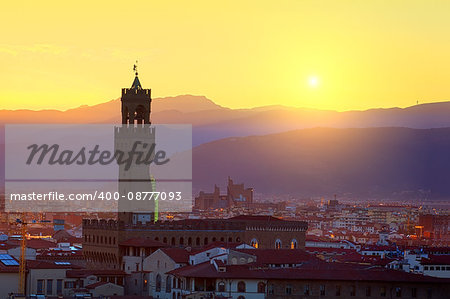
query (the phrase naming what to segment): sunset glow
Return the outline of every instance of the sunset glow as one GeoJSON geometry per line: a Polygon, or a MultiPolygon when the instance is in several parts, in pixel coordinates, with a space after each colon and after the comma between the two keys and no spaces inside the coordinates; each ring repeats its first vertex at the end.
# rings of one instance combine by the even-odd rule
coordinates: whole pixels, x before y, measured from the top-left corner
{"type": "Polygon", "coordinates": [[[448,37],[450,1],[408,1],[407,7],[403,1],[384,2],[347,1],[345,5],[338,1],[291,1],[279,2],[269,1],[196,1],[192,2],[178,1],[165,2],[131,1],[119,4],[103,1],[81,1],[71,5],[61,1],[5,2],[2,6],[0,54],[0,99],[3,109],[63,109],[105,102],[120,97],[118,87],[130,87],[133,78],[132,65],[138,59],[141,82],[145,88],[152,88],[154,98],[184,94],[204,95],[222,106],[236,108],[278,104],[299,107],[343,110],[414,105],[418,99],[422,103],[449,100],[450,41],[448,37]],[[316,83],[300,84],[302,78],[309,78],[313,71],[320,75],[316,83]]]}

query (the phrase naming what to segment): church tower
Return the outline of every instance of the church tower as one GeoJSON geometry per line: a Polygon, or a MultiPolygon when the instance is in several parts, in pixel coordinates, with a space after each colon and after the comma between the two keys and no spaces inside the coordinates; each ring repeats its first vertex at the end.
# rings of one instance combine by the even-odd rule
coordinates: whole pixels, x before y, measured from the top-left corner
{"type": "Polygon", "coordinates": [[[134,65],[133,69],[135,73],[135,77],[133,82],[131,88],[122,88],[121,104],[122,120],[122,124],[151,124],[150,120],[151,106],[151,89],[143,89],[139,80],[138,76],[137,65],[134,65]]]}

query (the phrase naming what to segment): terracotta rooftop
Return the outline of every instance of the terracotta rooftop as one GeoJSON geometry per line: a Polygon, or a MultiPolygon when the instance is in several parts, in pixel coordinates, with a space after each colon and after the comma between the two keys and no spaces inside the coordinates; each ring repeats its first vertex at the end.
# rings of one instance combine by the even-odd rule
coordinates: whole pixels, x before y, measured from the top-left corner
{"type": "Polygon", "coordinates": [[[421,263],[423,265],[450,265],[450,255],[431,255],[431,254],[427,257],[429,258],[422,258],[421,263]]]}
{"type": "Polygon", "coordinates": [[[225,242],[218,241],[211,243],[195,250],[191,251],[190,254],[192,255],[205,251],[215,248],[220,248],[233,249],[240,245],[245,244],[242,242],[225,242]]]}
{"type": "Polygon", "coordinates": [[[415,282],[419,283],[428,282],[433,282],[450,283],[450,279],[438,278],[378,267],[356,265],[350,264],[332,263],[308,264],[295,268],[278,268],[274,269],[266,268],[252,268],[252,264],[242,265],[228,265],[225,272],[219,272],[209,261],[198,265],[184,267],[170,271],[169,273],[181,277],[212,278],[227,279],[231,278],[252,279],[300,280],[315,280],[338,281],[379,281],[402,282],[415,282]]]}
{"type": "Polygon", "coordinates": [[[125,276],[126,274],[124,271],[120,270],[92,270],[82,269],[79,269],[75,270],[68,270],[66,273],[66,277],[69,278],[84,278],[92,275],[99,276],[125,276]]]}
{"type": "Polygon", "coordinates": [[[68,263],[61,264],[58,262],[50,262],[39,260],[28,260],[26,261],[27,265],[27,268],[30,269],[81,269],[82,267],[68,263]]]}
{"type": "Polygon", "coordinates": [[[160,250],[162,251],[174,261],[177,263],[189,263],[189,258],[190,252],[182,248],[161,248],[160,250]]]}
{"type": "Polygon", "coordinates": [[[235,249],[234,251],[240,252],[256,256],[257,263],[266,265],[271,264],[297,264],[307,262],[314,262],[321,261],[313,255],[303,250],[299,249],[235,249]]]}
{"type": "Polygon", "coordinates": [[[108,284],[108,282],[101,281],[85,286],[86,289],[94,289],[98,287],[103,285],[108,284]]]}

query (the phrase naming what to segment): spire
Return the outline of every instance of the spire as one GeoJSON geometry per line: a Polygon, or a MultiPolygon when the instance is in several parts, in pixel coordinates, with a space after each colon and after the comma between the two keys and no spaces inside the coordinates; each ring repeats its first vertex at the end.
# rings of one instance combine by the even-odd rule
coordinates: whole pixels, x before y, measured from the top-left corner
{"type": "Polygon", "coordinates": [[[133,66],[133,70],[135,73],[135,78],[132,84],[131,88],[134,89],[142,89],[142,87],[138,77],[137,65],[138,61],[136,59],[136,63],[133,66]]]}
{"type": "Polygon", "coordinates": [[[136,76],[132,84],[131,88],[134,89],[142,89],[142,87],[137,75],[136,76]]]}

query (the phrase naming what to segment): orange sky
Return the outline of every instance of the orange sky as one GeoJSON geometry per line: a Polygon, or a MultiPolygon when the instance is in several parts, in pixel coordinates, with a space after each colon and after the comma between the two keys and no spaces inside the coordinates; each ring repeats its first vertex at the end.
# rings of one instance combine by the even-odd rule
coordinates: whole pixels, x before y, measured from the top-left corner
{"type": "Polygon", "coordinates": [[[130,87],[133,78],[132,65],[138,58],[140,78],[144,88],[152,88],[154,97],[184,94],[205,95],[219,104],[234,108],[267,105],[280,105],[341,110],[414,105],[418,99],[421,103],[450,100],[450,1],[306,1],[127,1],[117,5],[110,1],[79,1],[68,4],[64,1],[22,1],[21,5],[13,1],[2,3],[2,16],[0,20],[0,100],[2,109],[38,109],[49,108],[66,109],[86,104],[91,105],[118,98],[122,87],[130,87]]]}

